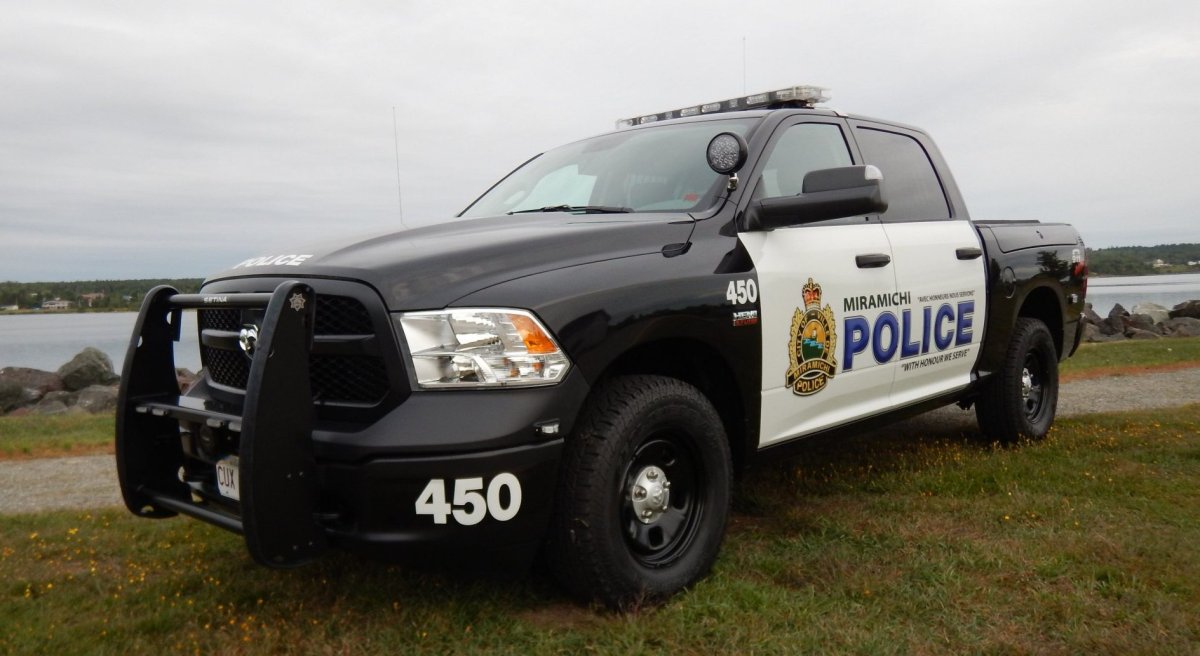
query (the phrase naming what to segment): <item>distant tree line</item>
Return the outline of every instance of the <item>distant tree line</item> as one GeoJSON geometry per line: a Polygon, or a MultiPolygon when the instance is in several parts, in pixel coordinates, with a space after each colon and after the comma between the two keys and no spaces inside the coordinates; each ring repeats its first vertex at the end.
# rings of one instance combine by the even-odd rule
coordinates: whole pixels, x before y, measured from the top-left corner
{"type": "Polygon", "coordinates": [[[1088,249],[1087,258],[1089,271],[1093,274],[1104,275],[1140,275],[1200,272],[1200,265],[1188,265],[1188,262],[1200,262],[1200,243],[1187,243],[1152,246],[1133,246],[1098,249],[1088,249]],[[1156,262],[1161,260],[1162,266],[1156,266],[1156,262]]]}
{"type": "Polygon", "coordinates": [[[16,306],[20,309],[40,309],[43,302],[58,299],[72,303],[71,311],[92,309],[103,310],[134,310],[140,307],[142,300],[148,291],[158,285],[170,285],[185,293],[193,293],[199,290],[202,278],[181,279],[100,280],[63,282],[37,282],[27,283],[8,281],[0,282],[0,308],[16,306]]]}

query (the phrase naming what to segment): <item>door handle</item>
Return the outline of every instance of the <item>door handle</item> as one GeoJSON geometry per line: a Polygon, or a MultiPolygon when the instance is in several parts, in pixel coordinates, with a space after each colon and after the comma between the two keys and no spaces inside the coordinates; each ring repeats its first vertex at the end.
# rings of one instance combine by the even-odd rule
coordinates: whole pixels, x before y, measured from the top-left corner
{"type": "Polygon", "coordinates": [[[960,260],[970,260],[978,258],[982,255],[982,249],[974,247],[970,247],[968,248],[958,248],[956,251],[956,257],[960,260]]]}
{"type": "Polygon", "coordinates": [[[857,268],[878,268],[886,266],[890,263],[891,259],[889,255],[885,254],[860,254],[855,257],[857,268]]]}

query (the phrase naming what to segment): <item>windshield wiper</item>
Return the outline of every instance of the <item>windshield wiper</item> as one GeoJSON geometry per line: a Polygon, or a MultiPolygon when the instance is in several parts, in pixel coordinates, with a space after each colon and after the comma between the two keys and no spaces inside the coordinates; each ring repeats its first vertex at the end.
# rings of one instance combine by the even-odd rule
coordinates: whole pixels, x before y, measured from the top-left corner
{"type": "Polygon", "coordinates": [[[628,207],[590,205],[567,205],[563,204],[538,208],[512,211],[508,212],[509,215],[524,213],[547,212],[573,212],[589,214],[630,213],[634,210],[628,207]]]}

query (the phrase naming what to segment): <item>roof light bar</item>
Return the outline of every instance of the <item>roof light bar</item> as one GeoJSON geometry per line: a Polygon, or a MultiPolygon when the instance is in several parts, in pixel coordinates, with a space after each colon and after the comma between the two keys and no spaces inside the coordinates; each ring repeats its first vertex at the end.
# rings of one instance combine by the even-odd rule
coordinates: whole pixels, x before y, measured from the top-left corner
{"type": "Polygon", "coordinates": [[[777,104],[788,103],[802,107],[811,107],[829,100],[828,89],[810,85],[797,85],[791,87],[734,98],[717,102],[712,102],[659,113],[623,119],[616,121],[617,129],[652,123],[657,121],[708,114],[766,108],[777,104]]]}

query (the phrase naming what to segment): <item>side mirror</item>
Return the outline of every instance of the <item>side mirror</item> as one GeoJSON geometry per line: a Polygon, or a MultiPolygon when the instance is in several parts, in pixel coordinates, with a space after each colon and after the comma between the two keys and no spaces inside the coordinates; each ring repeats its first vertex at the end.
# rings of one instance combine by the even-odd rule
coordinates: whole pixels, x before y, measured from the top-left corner
{"type": "Polygon", "coordinates": [[[882,172],[872,164],[810,171],[803,180],[803,193],[798,195],[768,198],[753,202],[748,209],[744,223],[747,230],[766,230],[850,216],[885,212],[888,205],[882,190],[882,172]]]}
{"type": "Polygon", "coordinates": [[[706,151],[707,162],[711,169],[720,175],[730,175],[736,173],[745,163],[748,153],[748,146],[744,138],[733,132],[722,132],[713,137],[708,144],[706,151]]]}

